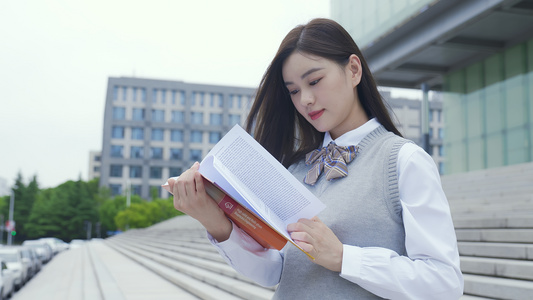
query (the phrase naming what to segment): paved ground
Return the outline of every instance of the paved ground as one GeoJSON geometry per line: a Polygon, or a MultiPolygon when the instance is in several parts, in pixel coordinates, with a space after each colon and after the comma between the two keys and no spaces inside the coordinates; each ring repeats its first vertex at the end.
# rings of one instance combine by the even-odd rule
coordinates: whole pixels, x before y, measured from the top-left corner
{"type": "Polygon", "coordinates": [[[82,247],[69,250],[59,254],[19,291],[15,293],[13,300],[68,300],[79,299],[96,300],[105,299],[114,300],[129,299],[133,300],[146,299],[159,299],[163,300],[180,299],[186,300],[191,299],[199,299],[150,271],[109,247],[102,241],[91,241],[82,247]]]}

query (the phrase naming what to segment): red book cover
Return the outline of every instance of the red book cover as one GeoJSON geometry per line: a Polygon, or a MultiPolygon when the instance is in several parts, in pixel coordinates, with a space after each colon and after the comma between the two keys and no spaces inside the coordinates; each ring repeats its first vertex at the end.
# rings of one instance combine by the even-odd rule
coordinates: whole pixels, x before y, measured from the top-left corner
{"type": "Polygon", "coordinates": [[[247,233],[265,248],[272,248],[280,250],[286,245],[287,241],[283,236],[270,227],[260,218],[253,213],[249,211],[209,181],[204,178],[204,183],[206,191],[218,204],[218,205],[233,222],[247,233]]]}

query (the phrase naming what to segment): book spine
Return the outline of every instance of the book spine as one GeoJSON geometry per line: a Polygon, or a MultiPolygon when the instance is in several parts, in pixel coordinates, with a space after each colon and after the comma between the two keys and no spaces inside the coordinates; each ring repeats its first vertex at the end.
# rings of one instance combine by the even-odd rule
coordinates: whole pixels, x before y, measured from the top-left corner
{"type": "Polygon", "coordinates": [[[218,204],[218,205],[233,222],[247,233],[265,248],[272,248],[280,250],[286,245],[287,241],[284,237],[271,228],[261,219],[250,212],[245,208],[210,182],[206,180],[204,180],[206,191],[218,204]]]}

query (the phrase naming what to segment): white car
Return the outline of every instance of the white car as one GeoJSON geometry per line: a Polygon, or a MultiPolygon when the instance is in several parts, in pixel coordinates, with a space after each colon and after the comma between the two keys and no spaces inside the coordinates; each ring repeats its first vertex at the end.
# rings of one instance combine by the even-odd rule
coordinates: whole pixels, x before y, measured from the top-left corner
{"type": "Polygon", "coordinates": [[[3,260],[0,260],[1,271],[0,272],[0,298],[2,299],[6,299],[13,296],[15,288],[14,283],[14,276],[13,271],[8,268],[6,264],[3,260]]]}
{"type": "Polygon", "coordinates": [[[51,260],[53,256],[53,252],[51,248],[45,241],[35,240],[27,240],[22,243],[23,247],[24,246],[33,248],[43,264],[44,264],[51,260]]]}
{"type": "Polygon", "coordinates": [[[63,241],[60,239],[53,237],[49,237],[45,238],[40,238],[39,241],[43,241],[47,243],[52,249],[54,254],[55,255],[63,251],[68,249],[68,244],[63,241]]]}
{"type": "Polygon", "coordinates": [[[8,268],[13,272],[15,289],[19,289],[25,284],[28,279],[30,264],[29,260],[23,259],[21,250],[16,248],[10,247],[0,247],[0,257],[6,264],[8,268]]]}

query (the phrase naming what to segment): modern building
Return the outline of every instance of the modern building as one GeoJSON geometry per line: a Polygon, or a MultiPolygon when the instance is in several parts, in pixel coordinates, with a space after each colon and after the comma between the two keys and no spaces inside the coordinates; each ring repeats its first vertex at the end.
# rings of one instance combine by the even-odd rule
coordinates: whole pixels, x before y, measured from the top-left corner
{"type": "MultiPolygon", "coordinates": [[[[398,98],[399,97],[392,98],[390,91],[379,91],[387,102],[392,110],[393,121],[400,132],[404,137],[414,142],[419,146],[424,147],[424,138],[421,131],[422,121],[422,99],[398,98]]],[[[440,93],[432,93],[432,97],[428,100],[429,114],[429,131],[428,152],[432,157],[440,172],[442,174],[444,166],[443,145],[443,136],[444,122],[442,110],[442,101],[440,93]]]]}
{"type": "Polygon", "coordinates": [[[159,80],[121,77],[117,78],[108,79],[105,109],[100,174],[100,186],[109,187],[112,195],[125,194],[126,188],[146,199],[150,199],[154,195],[163,198],[168,194],[160,188],[163,181],[172,176],[177,176],[196,161],[200,161],[221,138],[228,131],[236,124],[243,124],[256,89],[249,88],[186,83],[179,81],[159,80]]]}
{"type": "MultiPolygon", "coordinates": [[[[533,2],[529,0],[366,0],[331,0],[331,16],[348,30],[360,47],[379,85],[384,86],[422,89],[426,95],[430,89],[443,92],[445,175],[529,162],[533,161],[533,46],[533,2]]],[[[423,131],[426,127],[427,118],[423,118],[423,131]]],[[[424,110],[427,102],[423,101],[424,110]]]]}
{"type": "Polygon", "coordinates": [[[100,177],[101,163],[101,151],[90,151],[89,156],[89,160],[88,179],[89,181],[95,178],[99,178],[100,177]]]}

